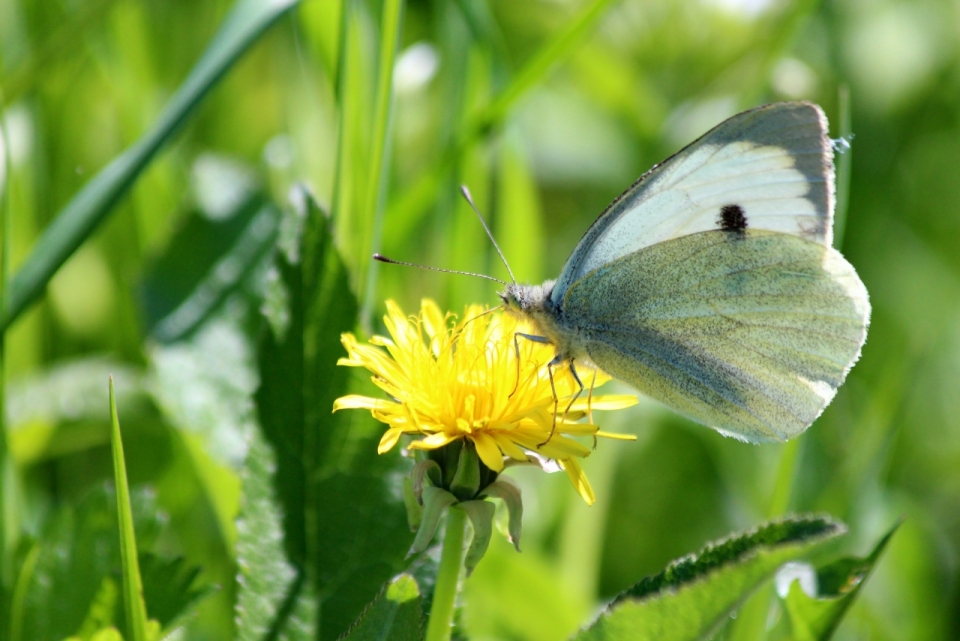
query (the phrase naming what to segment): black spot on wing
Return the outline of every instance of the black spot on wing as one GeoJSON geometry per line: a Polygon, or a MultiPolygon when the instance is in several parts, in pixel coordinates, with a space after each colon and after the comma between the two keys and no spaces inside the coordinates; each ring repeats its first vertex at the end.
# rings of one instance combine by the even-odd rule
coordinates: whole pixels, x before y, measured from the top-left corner
{"type": "Polygon", "coordinates": [[[748,227],[747,220],[743,209],[737,204],[726,205],[721,208],[720,215],[717,222],[721,230],[742,232],[748,227]]]}

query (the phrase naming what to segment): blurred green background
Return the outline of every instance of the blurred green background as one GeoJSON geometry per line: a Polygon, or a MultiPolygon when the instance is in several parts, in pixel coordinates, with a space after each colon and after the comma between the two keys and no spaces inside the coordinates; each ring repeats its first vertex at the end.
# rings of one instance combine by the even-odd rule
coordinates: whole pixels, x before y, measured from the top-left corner
{"type": "MultiPolygon", "coordinates": [[[[425,296],[454,311],[471,302],[495,304],[495,287],[485,281],[371,263],[371,251],[430,265],[507,276],[456,186],[467,183],[519,279],[535,283],[555,275],[587,225],[637,176],[727,116],[767,101],[805,99],[822,104],[838,137],[846,115],[853,137],[841,188],[840,246],[872,294],[873,319],[862,358],[825,414],[795,444],[750,446],[685,421],[651,402],[599,421],[604,429],[636,433],[637,443],[602,443],[585,465],[600,500],[590,509],[580,503],[564,476],[514,472],[524,491],[524,552],[518,555],[500,538],[465,586],[462,628],[471,639],[564,639],[594,612],[599,602],[706,542],[786,511],[826,511],[849,524],[846,551],[863,554],[901,516],[906,519],[836,639],[960,639],[960,18],[958,0],[697,1],[411,0],[404,5],[388,126],[378,129],[376,92],[382,9],[380,2],[312,0],[283,16],[227,74],[109,217],[56,274],[41,299],[15,322],[5,336],[7,446],[14,462],[5,479],[4,545],[12,558],[49,533],[111,478],[106,375],[115,374],[131,481],[148,521],[140,543],[201,568],[203,581],[220,586],[187,624],[188,639],[231,639],[235,633],[237,515],[248,430],[255,429],[256,351],[273,242],[301,182],[327,207],[362,310],[360,328],[379,330],[385,297],[413,312],[425,296]]],[[[87,181],[149,128],[210,41],[232,3],[214,0],[0,0],[0,108],[8,162],[0,164],[11,272],[17,271],[50,221],[87,181]]],[[[738,635],[735,621],[719,634],[738,635]]],[[[80,546],[66,533],[60,545],[80,546]]]]}

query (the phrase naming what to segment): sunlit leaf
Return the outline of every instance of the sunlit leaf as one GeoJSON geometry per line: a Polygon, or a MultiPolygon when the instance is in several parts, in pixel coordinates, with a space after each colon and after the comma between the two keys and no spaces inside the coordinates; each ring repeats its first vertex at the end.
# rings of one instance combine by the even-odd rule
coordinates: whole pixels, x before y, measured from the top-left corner
{"type": "Polygon", "coordinates": [[[617,597],[595,622],[575,637],[579,641],[618,641],[622,640],[691,641],[705,638],[764,581],[772,576],[782,564],[806,555],[826,541],[845,532],[844,525],[826,517],[800,516],[769,522],[754,529],[708,545],[693,555],[674,561],[660,574],[646,578],[617,597]]]}
{"type": "MultiPolygon", "coordinates": [[[[243,477],[243,498],[237,528],[238,595],[236,609],[237,639],[253,641],[264,638],[273,630],[284,631],[291,627],[290,608],[284,607],[285,601],[308,601],[303,582],[304,577],[288,562],[284,551],[280,509],[274,496],[272,481],[276,465],[274,454],[258,432],[250,435],[250,447],[243,477]]],[[[316,606],[305,602],[303,607],[315,610],[316,606]]],[[[310,622],[311,626],[316,624],[315,614],[310,622]]]]}
{"type": "Polygon", "coordinates": [[[420,592],[416,581],[410,575],[402,574],[385,586],[380,594],[363,612],[360,618],[341,639],[341,641],[378,641],[386,639],[393,641],[419,641],[422,637],[422,618],[420,592]]]}
{"type": "Polygon", "coordinates": [[[197,180],[215,183],[199,188],[198,199],[203,200],[203,189],[211,193],[201,208],[191,212],[168,243],[164,253],[149,264],[140,284],[139,296],[146,326],[153,337],[163,342],[174,341],[193,331],[213,313],[232,292],[236,291],[274,245],[280,213],[242,168],[210,155],[199,158],[195,164],[194,173],[213,176],[197,180]]]}
{"type": "Polygon", "coordinates": [[[369,417],[357,412],[332,414],[333,400],[349,391],[349,370],[335,364],[344,353],[339,334],[354,328],[358,305],[348,283],[346,268],[334,246],[325,216],[305,191],[299,191],[292,214],[304,231],[299,244],[289,245],[277,257],[275,287],[283,287],[289,308],[281,335],[265,327],[259,357],[261,385],[255,396],[264,434],[277,453],[275,484],[283,515],[284,547],[291,565],[313,571],[320,603],[321,639],[335,639],[351,625],[385,582],[403,567],[403,557],[412,540],[399,486],[394,493],[387,481],[397,462],[396,455],[377,455],[380,430],[369,417]]]}
{"type": "Polygon", "coordinates": [[[816,584],[815,595],[810,595],[804,590],[800,581],[792,581],[784,602],[789,618],[794,641],[829,641],[850,606],[854,601],[879,560],[886,546],[899,526],[898,521],[878,542],[868,556],[863,558],[849,557],[831,562],[816,569],[816,584]]]}

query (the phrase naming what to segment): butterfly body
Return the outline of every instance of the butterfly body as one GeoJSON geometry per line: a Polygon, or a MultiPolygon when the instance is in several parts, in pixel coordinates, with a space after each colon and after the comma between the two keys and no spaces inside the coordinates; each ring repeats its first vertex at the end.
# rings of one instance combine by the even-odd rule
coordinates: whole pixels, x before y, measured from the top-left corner
{"type": "Polygon", "coordinates": [[[831,246],[833,198],[832,148],[821,109],[808,103],[779,103],[736,115],[643,176],[597,219],[574,250],[557,279],[538,286],[510,284],[501,295],[507,309],[526,318],[557,349],[555,362],[587,361],[689,417],[731,436],[750,441],[784,440],[805,430],[828,404],[859,354],[865,339],[870,310],[866,290],[851,265],[831,246]]]}

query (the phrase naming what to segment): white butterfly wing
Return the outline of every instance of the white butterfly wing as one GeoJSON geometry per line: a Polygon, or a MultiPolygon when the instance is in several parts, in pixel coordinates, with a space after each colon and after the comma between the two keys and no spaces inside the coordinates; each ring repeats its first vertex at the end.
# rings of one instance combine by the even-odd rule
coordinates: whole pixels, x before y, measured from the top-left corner
{"type": "Polygon", "coordinates": [[[751,441],[785,440],[805,430],[830,401],[858,356],[866,335],[870,311],[866,290],[853,268],[837,251],[821,243],[798,236],[748,229],[744,231],[709,231],[672,239],[619,258],[579,279],[570,287],[562,303],[561,325],[599,368],[691,418],[732,436],[751,441]]]}
{"type": "Polygon", "coordinates": [[[833,151],[824,114],[819,107],[809,102],[769,104],[731,117],[664,162],[649,171],[607,208],[588,230],[562,269],[551,296],[558,303],[571,285],[580,278],[603,265],[642,248],[685,235],[724,228],[723,207],[738,206],[747,228],[799,235],[827,246],[831,244],[834,191],[833,151]]]}

